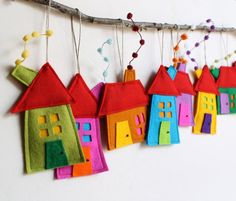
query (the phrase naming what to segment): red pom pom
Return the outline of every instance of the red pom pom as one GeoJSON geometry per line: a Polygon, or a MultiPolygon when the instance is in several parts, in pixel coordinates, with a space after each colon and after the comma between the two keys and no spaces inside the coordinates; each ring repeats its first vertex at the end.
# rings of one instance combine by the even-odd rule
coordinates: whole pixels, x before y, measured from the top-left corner
{"type": "Polygon", "coordinates": [[[132,55],[133,58],[137,58],[138,57],[138,53],[134,52],[132,55]]]}
{"type": "Polygon", "coordinates": [[[128,13],[127,15],[127,19],[132,19],[133,14],[132,13],[128,13]]]}
{"type": "Polygon", "coordinates": [[[140,42],[140,45],[144,45],[145,44],[145,40],[143,39],[142,39],[138,42],[140,42]]]}
{"type": "Polygon", "coordinates": [[[132,65],[128,65],[127,68],[127,69],[132,70],[133,69],[132,65]]]}
{"type": "Polygon", "coordinates": [[[139,27],[137,25],[133,25],[132,28],[133,31],[135,32],[139,31],[139,27]]]}

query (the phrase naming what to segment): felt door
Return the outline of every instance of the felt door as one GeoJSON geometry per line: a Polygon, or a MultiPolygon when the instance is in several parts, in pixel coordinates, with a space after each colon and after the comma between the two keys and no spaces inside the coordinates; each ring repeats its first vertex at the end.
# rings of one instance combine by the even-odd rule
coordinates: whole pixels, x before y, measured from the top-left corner
{"type": "Polygon", "coordinates": [[[202,133],[211,133],[211,127],[212,119],[212,115],[207,113],[205,113],[204,116],[204,118],[201,130],[202,133]]]}
{"type": "Polygon", "coordinates": [[[160,145],[164,144],[162,145],[167,144],[171,144],[170,133],[170,122],[168,121],[162,121],[160,126],[159,139],[159,143],[160,145]]]}
{"type": "Polygon", "coordinates": [[[122,147],[130,144],[133,144],[132,138],[130,130],[129,123],[128,121],[123,121],[119,122],[116,122],[116,148],[122,147]]]}
{"type": "Polygon", "coordinates": [[[230,112],[229,109],[229,99],[228,94],[224,93],[221,93],[220,96],[220,107],[221,105],[220,112],[222,114],[228,114],[230,112]]]}
{"type": "Polygon", "coordinates": [[[45,151],[46,155],[45,159],[46,159],[45,163],[46,165],[46,169],[49,169],[58,167],[63,166],[67,166],[68,164],[68,162],[64,148],[61,140],[55,140],[53,141],[45,142],[45,151]]]}
{"type": "Polygon", "coordinates": [[[181,105],[180,103],[179,116],[179,125],[182,126],[189,125],[191,122],[191,115],[190,106],[187,104],[182,103],[181,105]]]}

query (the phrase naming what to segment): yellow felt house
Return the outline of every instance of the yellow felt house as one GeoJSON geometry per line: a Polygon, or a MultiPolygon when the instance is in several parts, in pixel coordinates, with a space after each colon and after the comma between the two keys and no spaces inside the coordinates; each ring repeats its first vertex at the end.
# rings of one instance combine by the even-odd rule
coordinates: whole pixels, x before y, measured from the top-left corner
{"type": "Polygon", "coordinates": [[[218,90],[215,82],[213,77],[210,72],[209,68],[206,65],[201,69],[196,70],[196,73],[198,80],[195,86],[195,90],[197,93],[196,99],[197,99],[195,107],[195,115],[194,120],[195,124],[193,128],[193,133],[198,134],[206,133],[207,134],[215,134],[216,132],[216,118],[217,112],[216,95],[218,95],[218,90]]]}

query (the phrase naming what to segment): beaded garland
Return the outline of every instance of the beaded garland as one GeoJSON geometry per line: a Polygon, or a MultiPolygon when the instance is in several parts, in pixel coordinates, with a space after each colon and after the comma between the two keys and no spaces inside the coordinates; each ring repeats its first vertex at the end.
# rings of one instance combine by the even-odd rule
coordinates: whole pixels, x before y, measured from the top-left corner
{"type": "Polygon", "coordinates": [[[186,54],[190,60],[194,63],[195,63],[194,69],[197,70],[198,68],[198,62],[197,64],[196,59],[190,56],[191,55],[193,50],[201,45],[201,43],[202,43],[208,40],[211,33],[215,30],[215,26],[213,21],[211,19],[207,19],[206,21],[206,25],[209,25],[209,29],[208,32],[201,41],[196,42],[192,48],[186,51],[186,54]]]}
{"type": "Polygon", "coordinates": [[[132,53],[132,58],[129,62],[129,65],[126,67],[129,69],[133,69],[133,66],[131,64],[134,59],[138,57],[138,53],[143,45],[145,44],[145,40],[143,39],[141,34],[139,30],[140,30],[139,26],[138,26],[134,23],[133,18],[132,20],[133,15],[132,13],[128,13],[127,15],[127,19],[131,20],[132,24],[133,24],[132,27],[132,31],[137,32],[137,34],[138,34],[140,38],[139,42],[140,46],[139,47],[136,51],[132,53]]]}

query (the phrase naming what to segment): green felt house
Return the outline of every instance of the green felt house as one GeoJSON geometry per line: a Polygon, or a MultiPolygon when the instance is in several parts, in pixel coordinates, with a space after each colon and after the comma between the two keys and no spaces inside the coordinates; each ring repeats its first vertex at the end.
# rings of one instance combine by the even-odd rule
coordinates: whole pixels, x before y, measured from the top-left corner
{"type": "Polygon", "coordinates": [[[221,66],[221,67],[216,69],[216,68],[211,70],[212,75],[213,75],[216,80],[216,83],[220,94],[217,97],[217,113],[220,114],[225,114],[236,113],[236,67],[226,66],[221,66]]]}
{"type": "Polygon", "coordinates": [[[28,173],[65,166],[76,164],[85,161],[84,157],[77,133],[77,131],[70,105],[74,100],[62,83],[50,65],[47,62],[40,70],[38,73],[28,68],[21,66],[17,66],[12,73],[11,75],[29,87],[28,88],[19,100],[10,111],[14,113],[19,112],[25,112],[24,139],[24,144],[26,168],[26,172],[28,173]]]}

